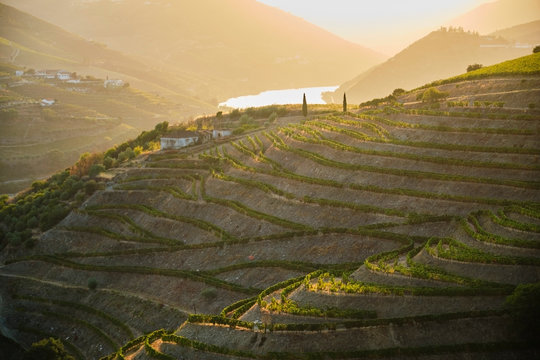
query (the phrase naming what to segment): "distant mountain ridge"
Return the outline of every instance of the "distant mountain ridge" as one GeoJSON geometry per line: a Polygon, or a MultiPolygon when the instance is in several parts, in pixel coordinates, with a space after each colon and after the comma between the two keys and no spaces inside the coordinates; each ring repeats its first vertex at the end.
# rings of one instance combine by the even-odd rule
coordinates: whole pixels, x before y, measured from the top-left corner
{"type": "Polygon", "coordinates": [[[122,1],[92,1],[51,0],[38,2],[27,0],[1,0],[6,3],[60,26],[78,35],[106,44],[111,47],[133,55],[174,77],[182,77],[186,89],[194,96],[207,100],[221,100],[234,96],[255,93],[263,90],[311,86],[334,85],[344,81],[353,73],[361,72],[383,60],[384,56],[342,39],[295,16],[252,0],[202,0],[195,2],[149,1],[138,0],[122,1]]]}
{"type": "Polygon", "coordinates": [[[463,73],[468,65],[476,63],[488,65],[519,57],[530,53],[532,49],[516,47],[508,40],[491,36],[481,36],[476,33],[461,31],[463,30],[442,28],[427,35],[385,62],[361,74],[355,78],[343,84],[334,92],[325,95],[325,101],[339,102],[345,92],[350,103],[358,103],[375,98],[387,96],[396,88],[411,89],[436,80],[453,76],[463,73]]]}
{"type": "Polygon", "coordinates": [[[518,25],[489,34],[491,36],[499,36],[514,42],[523,43],[521,44],[540,45],[540,20],[535,21],[518,25]]]}
{"type": "Polygon", "coordinates": [[[536,0],[498,0],[481,5],[473,10],[458,17],[448,22],[446,25],[455,26],[461,26],[467,30],[479,31],[482,35],[489,33],[539,19],[540,17],[540,1],[536,0]]]}

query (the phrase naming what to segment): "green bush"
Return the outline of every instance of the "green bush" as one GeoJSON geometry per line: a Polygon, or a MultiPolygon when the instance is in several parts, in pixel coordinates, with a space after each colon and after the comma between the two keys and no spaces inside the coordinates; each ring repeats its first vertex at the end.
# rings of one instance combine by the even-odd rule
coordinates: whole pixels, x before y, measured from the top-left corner
{"type": "Polygon", "coordinates": [[[104,165],[106,169],[109,169],[115,166],[116,162],[117,161],[113,158],[109,156],[106,156],[103,161],[103,165],[104,165]]]}
{"type": "Polygon", "coordinates": [[[472,64],[467,67],[466,71],[469,72],[480,69],[484,66],[481,64],[474,63],[476,64],[472,64]]]}
{"type": "Polygon", "coordinates": [[[91,290],[95,290],[96,289],[98,284],[97,285],[97,280],[92,278],[90,279],[89,279],[87,284],[89,289],[91,290]]]}
{"type": "Polygon", "coordinates": [[[29,350],[23,355],[23,360],[75,360],[75,358],[70,355],[65,351],[63,343],[59,339],[55,339],[51,337],[51,338],[42,339],[41,341],[32,344],[29,350]]]}
{"type": "Polygon", "coordinates": [[[91,195],[99,188],[99,184],[94,180],[88,180],[84,185],[84,189],[87,195],[91,195]]]}
{"type": "Polygon", "coordinates": [[[127,147],[126,149],[118,154],[118,161],[121,162],[135,158],[136,154],[135,153],[131,147],[127,147]]]}
{"type": "Polygon", "coordinates": [[[29,228],[37,228],[39,225],[39,221],[37,217],[35,216],[33,216],[27,221],[26,226],[29,228]]]}
{"type": "Polygon", "coordinates": [[[101,164],[93,164],[90,168],[88,174],[91,178],[95,178],[98,175],[106,170],[105,168],[106,167],[101,164]]]}
{"type": "Polygon", "coordinates": [[[6,242],[7,241],[10,245],[15,246],[17,246],[21,244],[22,242],[21,233],[19,232],[10,232],[5,235],[6,242]]]}
{"type": "Polygon", "coordinates": [[[240,110],[236,109],[235,109],[231,112],[230,112],[229,116],[231,119],[235,119],[239,118],[241,114],[240,110]]]}
{"type": "Polygon", "coordinates": [[[435,102],[443,99],[449,96],[449,92],[442,92],[436,88],[435,87],[431,87],[423,92],[421,98],[422,102],[435,102]]]}
{"type": "Polygon", "coordinates": [[[396,88],[392,93],[393,96],[396,97],[397,97],[407,92],[404,89],[400,88],[396,88]]]}

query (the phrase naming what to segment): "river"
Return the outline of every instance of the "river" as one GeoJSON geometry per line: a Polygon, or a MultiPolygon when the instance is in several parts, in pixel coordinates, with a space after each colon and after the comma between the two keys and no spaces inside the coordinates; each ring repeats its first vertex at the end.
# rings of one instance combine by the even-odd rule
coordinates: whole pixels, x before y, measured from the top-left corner
{"type": "Polygon", "coordinates": [[[336,90],[339,86],[324,86],[320,87],[314,87],[293,89],[275,90],[264,91],[256,95],[250,95],[233,98],[219,104],[220,107],[237,108],[239,109],[251,107],[258,107],[270,105],[298,104],[302,103],[302,99],[304,92],[306,95],[306,100],[308,104],[323,104],[327,103],[322,98],[322,93],[336,90]]]}

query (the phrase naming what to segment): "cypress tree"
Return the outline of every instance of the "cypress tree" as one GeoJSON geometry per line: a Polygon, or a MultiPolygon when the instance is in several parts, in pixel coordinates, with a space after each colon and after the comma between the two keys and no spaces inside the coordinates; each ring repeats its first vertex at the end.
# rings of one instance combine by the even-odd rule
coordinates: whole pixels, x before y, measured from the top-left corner
{"type": "Polygon", "coordinates": [[[347,111],[347,102],[346,95],[344,92],[343,101],[343,112],[346,113],[347,111]]]}
{"type": "Polygon", "coordinates": [[[308,116],[307,115],[307,105],[305,93],[303,95],[303,99],[302,112],[304,117],[308,116]]]}

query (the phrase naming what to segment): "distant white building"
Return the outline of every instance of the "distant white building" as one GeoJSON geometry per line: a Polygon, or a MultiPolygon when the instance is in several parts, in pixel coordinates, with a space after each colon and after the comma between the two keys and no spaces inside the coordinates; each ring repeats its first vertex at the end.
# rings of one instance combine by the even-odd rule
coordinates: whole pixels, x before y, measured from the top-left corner
{"type": "Polygon", "coordinates": [[[41,99],[40,104],[40,105],[45,107],[46,106],[51,106],[57,102],[53,99],[41,99]]]}
{"type": "Polygon", "coordinates": [[[232,135],[232,131],[230,130],[218,130],[214,129],[212,132],[212,138],[215,139],[216,139],[229,136],[232,135]]]}
{"type": "Polygon", "coordinates": [[[36,70],[34,76],[37,77],[38,77],[46,79],[55,79],[57,76],[58,72],[60,72],[60,70],[36,70]]]}
{"type": "Polygon", "coordinates": [[[20,70],[16,70],[15,72],[15,76],[22,76],[24,73],[24,71],[20,70]]]}
{"type": "Polygon", "coordinates": [[[177,131],[168,134],[161,138],[161,145],[160,150],[171,150],[183,148],[196,143],[199,141],[200,135],[199,133],[191,131],[177,131]]]}
{"type": "Polygon", "coordinates": [[[108,79],[104,81],[104,86],[105,88],[114,87],[123,87],[125,83],[124,82],[123,80],[119,79],[108,79]]]}
{"type": "Polygon", "coordinates": [[[59,80],[66,81],[71,79],[71,73],[62,70],[57,72],[56,77],[59,80]]]}

